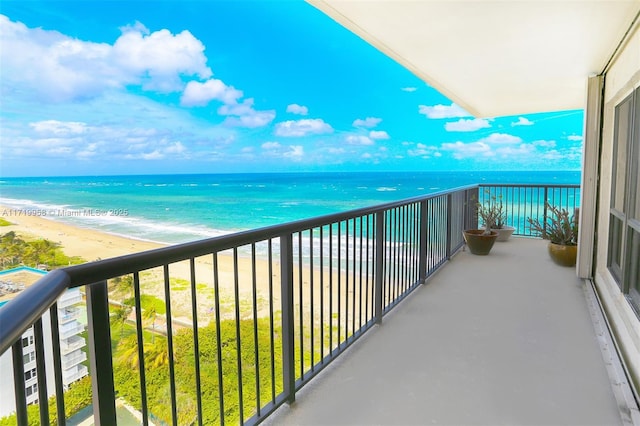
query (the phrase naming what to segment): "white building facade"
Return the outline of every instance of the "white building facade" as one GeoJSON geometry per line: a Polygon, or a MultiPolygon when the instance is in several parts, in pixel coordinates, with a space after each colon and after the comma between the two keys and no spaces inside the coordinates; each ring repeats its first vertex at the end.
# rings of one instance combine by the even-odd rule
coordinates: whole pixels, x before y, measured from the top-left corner
{"type": "MultiPolygon", "coordinates": [[[[58,301],[57,309],[62,375],[62,380],[65,391],[75,382],[88,375],[88,367],[82,364],[87,358],[85,350],[86,340],[80,335],[85,329],[85,325],[82,320],[83,310],[80,305],[84,300],[79,288],[67,290],[58,301]]],[[[36,346],[33,326],[23,334],[22,341],[25,395],[27,404],[34,404],[39,402],[36,346]]],[[[12,351],[8,351],[0,357],[0,375],[2,382],[0,389],[0,418],[15,412],[15,399],[14,376],[12,360],[12,351]]],[[[53,347],[51,333],[51,319],[48,311],[42,318],[42,323],[44,343],[44,354],[46,370],[47,396],[55,396],[55,387],[53,363],[53,347]]],[[[26,268],[17,268],[9,271],[3,271],[2,278],[9,277],[12,272],[25,272],[26,268]]],[[[30,273],[44,275],[44,271],[28,268],[30,273]]],[[[4,303],[11,303],[10,300],[4,303]]]]}

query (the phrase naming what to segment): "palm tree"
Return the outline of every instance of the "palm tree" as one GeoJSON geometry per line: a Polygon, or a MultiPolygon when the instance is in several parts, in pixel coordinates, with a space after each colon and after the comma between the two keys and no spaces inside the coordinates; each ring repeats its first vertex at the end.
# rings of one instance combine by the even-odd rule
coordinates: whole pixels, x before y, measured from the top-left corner
{"type": "Polygon", "coordinates": [[[166,345],[162,340],[160,340],[152,344],[147,347],[145,345],[145,360],[150,367],[155,367],[155,368],[163,366],[168,365],[169,361],[168,347],[166,345]]]}
{"type": "Polygon", "coordinates": [[[132,310],[132,306],[123,305],[114,310],[114,311],[110,318],[112,325],[120,325],[120,339],[122,339],[124,330],[124,326],[132,310]]]}
{"type": "Polygon", "coordinates": [[[153,304],[145,309],[142,314],[143,319],[152,321],[152,343],[154,342],[155,330],[155,322],[158,314],[156,306],[153,304]]]}
{"type": "Polygon", "coordinates": [[[139,354],[137,342],[137,336],[133,334],[124,339],[121,340],[118,345],[118,349],[119,353],[117,357],[117,360],[122,363],[131,368],[139,368],[139,354]]]}

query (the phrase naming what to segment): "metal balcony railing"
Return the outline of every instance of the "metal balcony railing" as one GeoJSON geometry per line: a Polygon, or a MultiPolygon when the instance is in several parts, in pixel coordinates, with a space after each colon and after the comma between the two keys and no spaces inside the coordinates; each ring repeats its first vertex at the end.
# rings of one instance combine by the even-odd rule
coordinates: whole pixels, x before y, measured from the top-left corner
{"type": "MultiPolygon", "coordinates": [[[[504,185],[474,185],[414,198],[190,243],[54,270],[0,309],[0,355],[12,347],[17,424],[27,424],[21,335],[29,326],[34,325],[40,401],[48,400],[42,314],[48,311],[53,325],[58,323],[57,299],[69,288],[83,287],[86,294],[91,379],[93,384],[93,410],[96,424],[115,424],[115,395],[128,399],[114,375],[114,366],[123,361],[112,352],[112,341],[124,334],[124,324],[133,325],[133,348],[136,379],[135,398],[145,426],[152,417],[170,424],[258,424],[284,403],[294,401],[296,392],[375,324],[380,323],[384,315],[432,274],[463,246],[462,229],[477,227],[476,204],[485,191],[503,191],[504,185]],[[112,329],[109,321],[119,316],[111,306],[107,281],[125,276],[131,277],[132,312],[112,329]],[[150,315],[142,300],[150,277],[158,277],[163,293],[163,316],[150,315]],[[158,373],[160,367],[166,380],[162,385],[162,406],[156,405],[157,382],[147,380],[147,374],[158,373]],[[150,343],[160,346],[163,357],[150,358],[150,343]],[[186,269],[189,279],[177,284],[175,270],[186,269]],[[179,308],[177,293],[187,294],[188,306],[179,308]],[[175,316],[189,317],[176,322],[175,316]],[[210,284],[199,283],[210,278],[210,284]]],[[[508,211],[518,217],[529,212],[538,216],[547,197],[566,186],[507,186],[502,199],[508,211]],[[537,197],[518,195],[535,189],[537,197]]],[[[59,331],[54,326],[51,333],[55,386],[57,418],[64,425],[64,402],[59,331]]],[[[49,422],[48,404],[39,404],[42,424],[49,422]]],[[[518,235],[527,231],[518,225],[518,235]]],[[[560,197],[564,203],[572,197],[560,197]]]]}

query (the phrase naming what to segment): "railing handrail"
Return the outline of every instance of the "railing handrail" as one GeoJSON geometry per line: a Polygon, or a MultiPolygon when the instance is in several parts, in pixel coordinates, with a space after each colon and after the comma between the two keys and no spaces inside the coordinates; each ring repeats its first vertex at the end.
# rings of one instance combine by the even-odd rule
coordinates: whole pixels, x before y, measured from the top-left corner
{"type": "Polygon", "coordinates": [[[477,188],[479,184],[472,184],[391,202],[274,225],[160,248],[67,267],[55,270],[46,275],[20,294],[0,310],[0,354],[4,353],[33,322],[42,316],[67,289],[85,285],[128,274],[140,270],[148,269],[238,247],[260,241],[321,226],[354,217],[371,214],[415,202],[439,197],[454,192],[477,188]]]}
{"type": "Polygon", "coordinates": [[[45,313],[55,302],[64,291],[69,287],[71,280],[67,272],[63,269],[59,269],[50,272],[39,280],[33,285],[28,287],[9,303],[4,306],[0,309],[0,354],[2,354],[22,335],[25,330],[45,313]]]}
{"type": "Polygon", "coordinates": [[[488,183],[482,183],[477,185],[477,186],[481,188],[486,187],[506,187],[529,188],[535,188],[539,187],[554,188],[580,188],[580,184],[516,184],[508,183],[504,184],[488,183]]]}

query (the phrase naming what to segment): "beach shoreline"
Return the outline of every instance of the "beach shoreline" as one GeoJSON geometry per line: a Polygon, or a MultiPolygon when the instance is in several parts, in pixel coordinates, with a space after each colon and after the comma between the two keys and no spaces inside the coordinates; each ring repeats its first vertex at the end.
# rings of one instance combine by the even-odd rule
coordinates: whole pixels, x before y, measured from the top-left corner
{"type": "MultiPolygon", "coordinates": [[[[0,227],[0,234],[5,234],[12,231],[25,240],[46,239],[56,243],[67,256],[77,256],[88,262],[107,259],[167,247],[168,245],[115,235],[97,230],[67,224],[44,217],[25,215],[0,215],[5,220],[12,224],[0,227]]],[[[217,256],[219,295],[222,304],[233,304],[235,283],[234,274],[237,270],[241,278],[239,292],[240,299],[245,300],[253,298],[251,286],[245,283],[251,275],[252,267],[251,259],[237,258],[237,266],[232,255],[220,252],[217,256]]],[[[198,288],[198,309],[200,314],[210,313],[214,304],[214,272],[212,254],[195,259],[196,281],[198,288]]],[[[141,281],[144,292],[165,300],[162,267],[140,272],[141,281]]],[[[190,321],[191,293],[186,285],[174,285],[182,291],[172,291],[172,308],[175,314],[174,318],[190,321]]],[[[263,299],[268,293],[268,284],[269,270],[267,261],[256,259],[255,264],[256,275],[262,277],[258,282],[257,297],[263,299]]],[[[191,281],[190,261],[185,261],[169,264],[171,280],[191,281]]],[[[279,269],[272,268],[272,279],[275,284],[279,282],[279,269]]],[[[12,209],[0,204],[0,213],[12,209]]]]}
{"type": "Polygon", "coordinates": [[[22,211],[11,207],[0,205],[0,212],[11,212],[11,214],[2,214],[1,217],[12,224],[0,227],[0,233],[4,234],[11,231],[30,239],[44,238],[60,245],[63,252],[68,256],[78,256],[88,262],[100,259],[105,259],[159,248],[168,246],[164,244],[116,235],[89,228],[85,228],[40,216],[23,214],[18,214],[22,211]]]}

